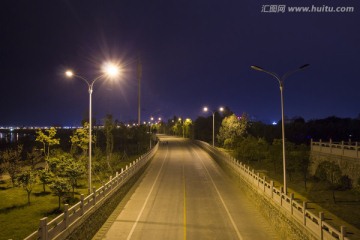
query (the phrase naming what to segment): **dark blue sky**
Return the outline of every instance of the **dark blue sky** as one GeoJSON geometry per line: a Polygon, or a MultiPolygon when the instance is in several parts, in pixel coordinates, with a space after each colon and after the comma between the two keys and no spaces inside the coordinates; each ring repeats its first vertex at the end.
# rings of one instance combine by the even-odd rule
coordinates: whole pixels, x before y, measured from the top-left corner
{"type": "Polygon", "coordinates": [[[100,121],[108,112],[121,121],[137,120],[137,57],[141,55],[142,69],[142,120],[148,120],[150,116],[168,118],[174,115],[194,118],[207,115],[201,112],[203,105],[213,108],[227,106],[238,114],[245,112],[259,120],[271,121],[280,119],[280,95],[278,82],[267,74],[251,70],[250,65],[257,65],[281,75],[308,62],[310,67],[289,77],[285,82],[285,115],[289,117],[301,116],[307,119],[322,118],[333,115],[340,117],[358,117],[360,110],[360,69],[359,65],[360,47],[360,5],[358,0],[344,0],[340,1],[324,0],[308,1],[228,0],[224,1],[202,0],[181,1],[167,0],[142,1],[136,0],[66,0],[34,0],[30,1],[20,0],[14,1],[6,0],[1,2],[0,15],[1,26],[0,53],[1,84],[0,89],[0,126],[19,125],[79,125],[82,118],[87,115],[88,103],[87,86],[78,79],[70,80],[63,77],[62,73],[70,67],[80,75],[92,79],[96,77],[102,63],[108,59],[120,60],[125,69],[123,76],[115,83],[100,81],[95,84],[93,96],[93,115],[100,121]],[[261,13],[263,5],[280,5],[290,6],[309,6],[354,7],[354,13],[261,13]]]}

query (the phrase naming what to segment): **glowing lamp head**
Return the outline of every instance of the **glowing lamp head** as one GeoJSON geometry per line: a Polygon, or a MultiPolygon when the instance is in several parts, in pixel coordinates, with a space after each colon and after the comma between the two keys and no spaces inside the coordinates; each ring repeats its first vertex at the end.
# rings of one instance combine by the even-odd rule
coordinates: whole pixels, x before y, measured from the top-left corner
{"type": "Polygon", "coordinates": [[[222,108],[221,106],[219,109],[220,112],[223,112],[224,110],[223,106],[222,108]]]}
{"type": "Polygon", "coordinates": [[[205,112],[209,111],[208,110],[208,107],[204,107],[203,110],[205,112]]]}
{"type": "Polygon", "coordinates": [[[103,73],[110,77],[115,77],[119,75],[120,74],[120,70],[118,66],[112,63],[105,63],[103,67],[103,73]]]}
{"type": "Polygon", "coordinates": [[[72,77],[74,75],[72,71],[70,70],[69,70],[65,72],[65,75],[68,77],[72,77]]]}

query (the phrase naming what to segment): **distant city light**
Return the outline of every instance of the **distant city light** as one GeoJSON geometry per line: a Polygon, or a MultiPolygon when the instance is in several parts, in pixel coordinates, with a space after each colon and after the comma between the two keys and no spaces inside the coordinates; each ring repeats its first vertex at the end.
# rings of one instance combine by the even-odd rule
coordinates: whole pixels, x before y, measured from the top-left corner
{"type": "Polygon", "coordinates": [[[277,122],[273,121],[272,124],[273,125],[277,125],[277,122]]]}

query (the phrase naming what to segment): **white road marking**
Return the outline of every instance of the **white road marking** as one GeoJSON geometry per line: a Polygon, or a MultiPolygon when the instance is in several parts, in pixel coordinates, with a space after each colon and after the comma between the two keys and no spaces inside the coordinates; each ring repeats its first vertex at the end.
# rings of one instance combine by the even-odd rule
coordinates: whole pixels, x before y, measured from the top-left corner
{"type": "Polygon", "coordinates": [[[218,195],[229,218],[232,224],[234,229],[235,229],[237,235],[240,240],[243,240],[243,238],[232,217],[221,195],[214,181],[205,165],[203,161],[200,157],[196,150],[195,152],[197,156],[201,162],[209,177],[218,195]]]}
{"type": "Polygon", "coordinates": [[[163,160],[161,167],[151,188],[149,193],[148,194],[140,212],[139,213],[137,218],[127,238],[127,240],[130,240],[139,221],[142,215],[146,205],[154,188],[155,184],[156,184],[162,170],[166,159],[168,154],[168,147],[166,153],[166,154],[163,160]]]}

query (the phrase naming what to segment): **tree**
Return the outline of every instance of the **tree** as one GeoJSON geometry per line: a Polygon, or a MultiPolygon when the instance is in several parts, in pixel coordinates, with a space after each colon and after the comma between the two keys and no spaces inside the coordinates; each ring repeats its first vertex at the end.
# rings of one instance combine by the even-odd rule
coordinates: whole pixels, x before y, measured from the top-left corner
{"type": "Polygon", "coordinates": [[[317,176],[320,180],[327,181],[331,184],[330,187],[332,191],[333,202],[336,203],[335,192],[335,190],[339,187],[340,183],[341,176],[342,176],[340,167],[336,163],[329,161],[323,161],[323,162],[319,164],[318,168],[316,169],[315,176],[317,176]]]}
{"type": "Polygon", "coordinates": [[[58,195],[58,209],[60,209],[61,205],[61,198],[68,193],[71,189],[71,187],[67,179],[60,177],[56,177],[50,185],[50,188],[57,197],[58,195]]]}
{"type": "Polygon", "coordinates": [[[16,176],[21,170],[20,162],[22,158],[21,156],[22,156],[23,145],[16,145],[18,146],[14,149],[7,149],[2,153],[2,157],[5,170],[8,172],[12,182],[13,187],[15,186],[16,180],[16,176]]]}
{"type": "Polygon", "coordinates": [[[297,171],[299,171],[303,177],[305,191],[307,188],[307,181],[309,172],[310,160],[310,156],[309,147],[304,144],[300,144],[302,145],[296,145],[294,149],[291,151],[289,151],[289,155],[290,163],[294,162],[294,165],[297,171]]]}
{"type": "Polygon", "coordinates": [[[245,138],[237,144],[236,149],[235,148],[237,157],[249,163],[251,161],[260,161],[266,158],[268,154],[268,144],[264,139],[260,138],[258,139],[252,136],[248,136],[245,138]]]}
{"type": "Polygon", "coordinates": [[[184,137],[190,138],[193,134],[192,127],[193,126],[192,121],[192,120],[188,118],[186,119],[185,120],[183,124],[184,137]]]}
{"type": "Polygon", "coordinates": [[[233,147],[236,140],[236,139],[242,136],[246,133],[246,130],[248,122],[246,114],[244,114],[239,118],[234,114],[231,115],[223,119],[222,124],[220,128],[219,133],[217,136],[219,142],[226,147],[234,148],[233,147]]]}
{"type": "Polygon", "coordinates": [[[270,159],[273,164],[274,169],[274,173],[278,173],[277,172],[278,165],[282,163],[282,139],[274,139],[271,145],[270,150],[270,159]]]}
{"type": "Polygon", "coordinates": [[[206,117],[208,118],[203,117],[199,117],[195,120],[194,125],[194,135],[195,139],[201,140],[206,142],[210,142],[212,138],[212,117],[206,117]]]}
{"type": "Polygon", "coordinates": [[[44,169],[38,171],[38,176],[40,181],[43,185],[43,192],[44,192],[47,190],[45,189],[46,185],[47,185],[51,183],[54,177],[54,175],[51,171],[44,169]]]}
{"type": "Polygon", "coordinates": [[[1,160],[0,162],[0,179],[2,179],[2,177],[5,171],[5,167],[3,165],[1,160]]]}
{"type": "Polygon", "coordinates": [[[86,171],[84,164],[83,162],[72,160],[74,161],[69,161],[69,163],[65,165],[64,172],[65,172],[65,176],[68,180],[71,187],[72,187],[73,196],[74,198],[75,187],[77,187],[77,185],[78,179],[82,177],[86,171]]]}
{"type": "Polygon", "coordinates": [[[115,128],[115,126],[112,115],[108,114],[105,119],[104,126],[104,132],[106,139],[106,154],[107,164],[110,170],[111,170],[110,160],[112,156],[112,154],[114,147],[114,139],[113,132],[115,128]]]}
{"type": "Polygon", "coordinates": [[[58,152],[57,154],[49,159],[49,166],[50,174],[43,172],[44,181],[43,184],[48,180],[53,181],[53,176],[57,176],[55,178],[59,178],[67,179],[70,186],[71,186],[73,194],[74,195],[75,188],[77,185],[78,179],[82,177],[86,171],[85,164],[83,161],[75,160],[69,153],[58,152]]]}
{"type": "Polygon", "coordinates": [[[35,133],[37,134],[36,141],[37,141],[43,144],[43,146],[42,150],[44,154],[46,163],[46,167],[44,168],[47,168],[47,162],[50,156],[50,147],[54,145],[58,145],[60,143],[60,139],[55,137],[57,131],[56,130],[54,127],[49,128],[51,129],[47,129],[46,128],[45,133],[40,129],[35,133]]]}
{"type": "Polygon", "coordinates": [[[30,196],[34,186],[35,185],[37,181],[36,174],[33,170],[28,170],[30,171],[23,172],[18,175],[17,176],[17,181],[19,185],[23,187],[23,188],[27,193],[28,201],[28,205],[30,205],[30,196]]]}
{"type": "MultiPolygon", "coordinates": [[[[86,155],[88,150],[89,144],[89,124],[86,122],[84,122],[84,124],[82,128],[80,128],[76,129],[73,135],[74,136],[70,136],[70,140],[72,144],[71,148],[71,152],[74,153],[76,153],[78,147],[79,148],[82,150],[83,155],[86,155]]],[[[95,137],[93,135],[93,142],[95,141],[95,137]]]]}
{"type": "Polygon", "coordinates": [[[183,120],[181,119],[176,120],[174,121],[174,125],[172,127],[172,132],[173,132],[175,136],[183,136],[183,120]]]}
{"type": "Polygon", "coordinates": [[[34,169],[36,164],[41,161],[42,158],[41,153],[38,149],[34,148],[32,148],[31,152],[27,153],[27,160],[29,163],[31,167],[31,169],[34,169]]]}

